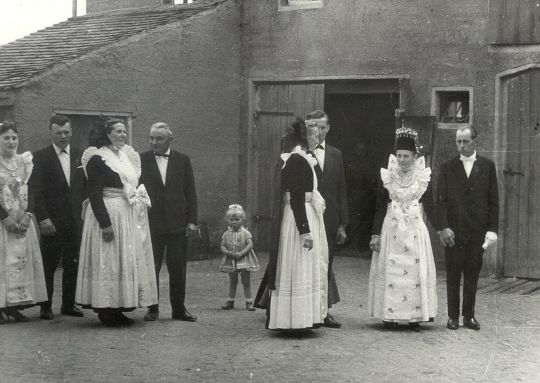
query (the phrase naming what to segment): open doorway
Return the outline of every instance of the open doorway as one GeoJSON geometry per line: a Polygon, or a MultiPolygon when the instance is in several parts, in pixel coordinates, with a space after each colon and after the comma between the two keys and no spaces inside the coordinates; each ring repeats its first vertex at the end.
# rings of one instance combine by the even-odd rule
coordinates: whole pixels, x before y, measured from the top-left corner
{"type": "Polygon", "coordinates": [[[337,91],[325,93],[325,111],[330,119],[331,128],[327,138],[328,144],[335,146],[341,150],[344,158],[350,223],[347,230],[349,239],[347,247],[361,252],[368,251],[375,209],[376,193],[379,177],[379,168],[387,166],[388,156],[393,152],[395,128],[395,110],[399,108],[399,93],[392,92],[384,93],[341,93],[337,91]]]}

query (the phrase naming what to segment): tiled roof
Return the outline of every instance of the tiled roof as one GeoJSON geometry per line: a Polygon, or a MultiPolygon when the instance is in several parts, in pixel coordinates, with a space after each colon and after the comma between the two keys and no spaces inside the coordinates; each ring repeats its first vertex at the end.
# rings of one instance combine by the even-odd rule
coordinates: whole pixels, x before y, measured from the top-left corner
{"type": "Polygon", "coordinates": [[[168,24],[183,20],[216,6],[224,1],[213,1],[198,5],[149,8],[128,11],[88,15],[69,19],[0,47],[0,90],[14,88],[51,67],[58,62],[63,62],[77,58],[91,51],[143,32],[168,24]]]}

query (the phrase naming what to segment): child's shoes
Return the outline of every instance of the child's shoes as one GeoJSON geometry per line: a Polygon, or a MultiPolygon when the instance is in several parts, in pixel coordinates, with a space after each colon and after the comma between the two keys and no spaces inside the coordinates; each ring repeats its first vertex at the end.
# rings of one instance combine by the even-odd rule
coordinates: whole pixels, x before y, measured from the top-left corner
{"type": "Polygon", "coordinates": [[[234,300],[227,300],[225,305],[224,305],[220,307],[224,310],[229,310],[234,309],[234,300]]]}
{"type": "Polygon", "coordinates": [[[256,311],[256,310],[253,306],[253,301],[246,301],[246,310],[249,311],[256,311]]]}

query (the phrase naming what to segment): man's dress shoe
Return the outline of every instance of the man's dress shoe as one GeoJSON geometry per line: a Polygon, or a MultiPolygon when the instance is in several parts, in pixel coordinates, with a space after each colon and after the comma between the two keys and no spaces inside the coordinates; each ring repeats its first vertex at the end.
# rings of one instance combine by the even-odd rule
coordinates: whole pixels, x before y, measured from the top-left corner
{"type": "Polygon", "coordinates": [[[470,329],[476,330],[480,330],[480,324],[474,317],[469,319],[464,318],[464,326],[470,329]]]}
{"type": "Polygon", "coordinates": [[[158,320],[159,315],[159,311],[154,311],[149,309],[145,315],[144,317],[144,321],[154,321],[158,320]]]}
{"type": "Polygon", "coordinates": [[[42,308],[40,311],[40,318],[46,320],[52,320],[54,317],[54,315],[51,309],[46,309],[42,308]]]}
{"type": "Polygon", "coordinates": [[[449,317],[447,324],[447,328],[451,330],[457,330],[459,327],[459,322],[458,320],[454,320],[450,318],[449,317]]]}
{"type": "Polygon", "coordinates": [[[337,322],[330,314],[326,314],[328,315],[325,317],[323,325],[326,327],[335,328],[339,328],[341,327],[341,323],[337,322]]]}
{"type": "Polygon", "coordinates": [[[61,309],[61,314],[64,315],[76,317],[83,317],[84,315],[83,311],[82,310],[75,306],[67,307],[62,306],[61,309]]]}
{"type": "Polygon", "coordinates": [[[186,321],[191,322],[195,322],[197,321],[197,317],[186,310],[182,311],[184,312],[178,313],[173,313],[172,318],[172,319],[186,321]]]}

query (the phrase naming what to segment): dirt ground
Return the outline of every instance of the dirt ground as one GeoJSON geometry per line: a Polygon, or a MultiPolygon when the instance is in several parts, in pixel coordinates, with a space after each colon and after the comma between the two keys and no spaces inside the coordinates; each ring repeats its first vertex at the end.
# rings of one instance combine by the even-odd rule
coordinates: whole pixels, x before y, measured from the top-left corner
{"type": "MultiPolygon", "coordinates": [[[[479,293],[477,300],[477,318],[483,327],[479,332],[461,328],[455,332],[446,329],[446,299],[444,269],[438,275],[439,314],[434,323],[423,325],[420,334],[404,328],[386,332],[378,321],[368,317],[365,307],[370,260],[355,257],[337,257],[334,264],[342,301],[332,311],[335,317],[343,323],[342,329],[319,329],[311,336],[291,337],[264,330],[264,311],[249,312],[243,309],[243,293],[240,287],[237,295],[239,307],[232,311],[220,310],[227,293],[227,275],[216,272],[219,259],[189,262],[187,308],[200,318],[195,324],[171,320],[168,299],[168,278],[162,275],[161,295],[163,299],[160,320],[152,323],[142,321],[145,310],[139,309],[129,315],[137,321],[129,328],[102,328],[94,313],[87,311],[85,318],[73,318],[59,315],[59,295],[55,294],[55,320],[40,321],[38,308],[24,310],[32,320],[27,323],[9,323],[0,327],[0,383],[65,382],[373,382],[540,382],[540,295],[524,295],[508,293],[479,293]]],[[[252,274],[252,284],[255,291],[262,274],[252,274]]],[[[496,282],[484,278],[481,282],[485,287],[496,282]]],[[[262,266],[266,264],[266,257],[259,255],[262,266]]],[[[57,291],[61,272],[57,272],[57,291]]]]}

